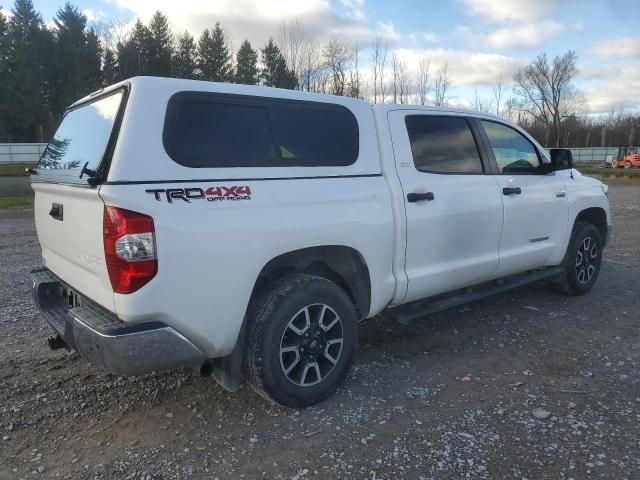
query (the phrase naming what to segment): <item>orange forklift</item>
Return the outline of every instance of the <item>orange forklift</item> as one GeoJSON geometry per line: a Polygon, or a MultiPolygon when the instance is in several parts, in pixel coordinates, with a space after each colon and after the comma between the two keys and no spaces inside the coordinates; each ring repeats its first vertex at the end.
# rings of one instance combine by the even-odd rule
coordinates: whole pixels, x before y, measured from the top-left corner
{"type": "Polygon", "coordinates": [[[623,168],[627,169],[636,168],[640,168],[640,154],[638,151],[638,147],[620,147],[619,150],[617,160],[615,164],[615,168],[623,168]]]}

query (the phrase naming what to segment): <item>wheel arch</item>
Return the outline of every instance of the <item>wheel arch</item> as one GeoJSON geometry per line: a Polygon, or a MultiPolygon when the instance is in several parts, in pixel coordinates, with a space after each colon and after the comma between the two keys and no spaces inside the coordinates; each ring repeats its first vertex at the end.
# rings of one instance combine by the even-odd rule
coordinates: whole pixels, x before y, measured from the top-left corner
{"type": "Polygon", "coordinates": [[[371,302],[371,280],[368,266],[362,255],[355,248],[339,245],[329,245],[304,248],[282,254],[272,259],[263,266],[255,282],[248,305],[269,285],[274,281],[290,273],[306,273],[319,276],[332,281],[344,289],[353,302],[359,317],[364,318],[369,313],[371,302]]]}
{"type": "Polygon", "coordinates": [[[572,229],[574,228],[577,223],[581,222],[593,224],[599,230],[603,243],[606,243],[608,238],[608,230],[607,215],[604,209],[600,207],[590,207],[580,211],[576,216],[572,229]]]}
{"type": "Polygon", "coordinates": [[[371,277],[366,261],[360,252],[354,248],[342,245],[329,245],[304,248],[280,254],[267,262],[260,271],[255,281],[235,347],[231,354],[224,357],[214,358],[203,368],[202,374],[211,375],[225,388],[232,391],[238,390],[242,382],[242,371],[247,333],[247,329],[251,314],[251,306],[260,294],[277,280],[291,273],[306,273],[319,276],[332,281],[341,287],[353,302],[359,319],[366,318],[371,307],[371,277]]]}

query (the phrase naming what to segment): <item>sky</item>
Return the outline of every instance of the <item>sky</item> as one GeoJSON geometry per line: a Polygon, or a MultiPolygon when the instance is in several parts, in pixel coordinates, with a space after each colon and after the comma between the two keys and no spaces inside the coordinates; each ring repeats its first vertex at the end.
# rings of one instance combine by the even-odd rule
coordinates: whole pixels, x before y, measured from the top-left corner
{"type": "MultiPolygon", "coordinates": [[[[264,44],[270,35],[276,37],[281,22],[296,20],[302,25],[306,33],[321,42],[336,37],[360,44],[361,62],[366,70],[370,53],[368,49],[374,36],[382,36],[412,70],[422,58],[430,60],[432,72],[445,63],[449,64],[454,84],[450,103],[469,106],[477,90],[479,97],[491,97],[492,86],[501,75],[509,89],[514,72],[543,52],[552,57],[571,49],[577,51],[579,74],[576,82],[585,97],[584,113],[597,114],[640,110],[640,0],[288,0],[73,0],[91,21],[99,23],[111,19],[131,23],[138,17],[146,22],[158,8],[167,15],[175,31],[187,30],[196,35],[219,20],[235,48],[247,37],[255,47],[264,44]]],[[[34,0],[34,5],[43,15],[49,23],[64,0],[34,0]]],[[[0,0],[9,10],[11,0],[0,0]]]]}

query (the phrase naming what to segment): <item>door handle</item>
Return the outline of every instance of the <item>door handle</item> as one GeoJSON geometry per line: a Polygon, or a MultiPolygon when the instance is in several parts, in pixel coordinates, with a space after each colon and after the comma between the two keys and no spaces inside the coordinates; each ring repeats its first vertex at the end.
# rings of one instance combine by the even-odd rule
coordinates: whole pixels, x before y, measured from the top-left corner
{"type": "Polygon", "coordinates": [[[503,190],[503,194],[506,195],[510,195],[514,194],[518,195],[522,193],[521,188],[519,187],[504,187],[503,190]]]}
{"type": "Polygon", "coordinates": [[[428,192],[424,193],[411,193],[407,194],[407,201],[411,203],[413,203],[426,200],[426,201],[430,201],[434,200],[435,197],[433,192],[428,192]]]}

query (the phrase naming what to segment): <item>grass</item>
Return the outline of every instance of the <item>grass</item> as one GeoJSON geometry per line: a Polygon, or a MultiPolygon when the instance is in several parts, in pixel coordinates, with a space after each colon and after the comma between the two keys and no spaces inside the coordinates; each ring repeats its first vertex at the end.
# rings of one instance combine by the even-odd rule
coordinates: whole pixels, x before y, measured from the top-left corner
{"type": "Polygon", "coordinates": [[[33,195],[29,195],[25,196],[0,196],[0,209],[5,209],[27,207],[33,207],[34,198],[33,195]]]}
{"type": "Polygon", "coordinates": [[[632,186],[640,186],[640,169],[605,168],[600,166],[585,164],[577,164],[576,168],[584,175],[596,178],[609,185],[632,186]]]}
{"type": "Polygon", "coordinates": [[[26,176],[25,169],[30,167],[32,168],[36,167],[34,163],[11,163],[9,164],[0,164],[0,176],[26,176]]]}
{"type": "MultiPolygon", "coordinates": [[[[617,169],[606,169],[598,167],[577,165],[577,168],[585,175],[594,177],[610,185],[621,186],[640,186],[640,169],[629,170],[617,169]]],[[[4,209],[33,207],[33,195],[26,195],[22,196],[0,196],[0,209],[4,209]]],[[[17,164],[0,164],[0,176],[21,176],[25,175],[25,168],[34,166],[34,164],[28,163],[19,163],[17,164]]]]}
{"type": "Polygon", "coordinates": [[[594,174],[584,173],[586,175],[597,179],[608,185],[615,186],[640,186],[640,176],[622,178],[622,177],[607,176],[603,176],[598,174],[594,174]]]}

